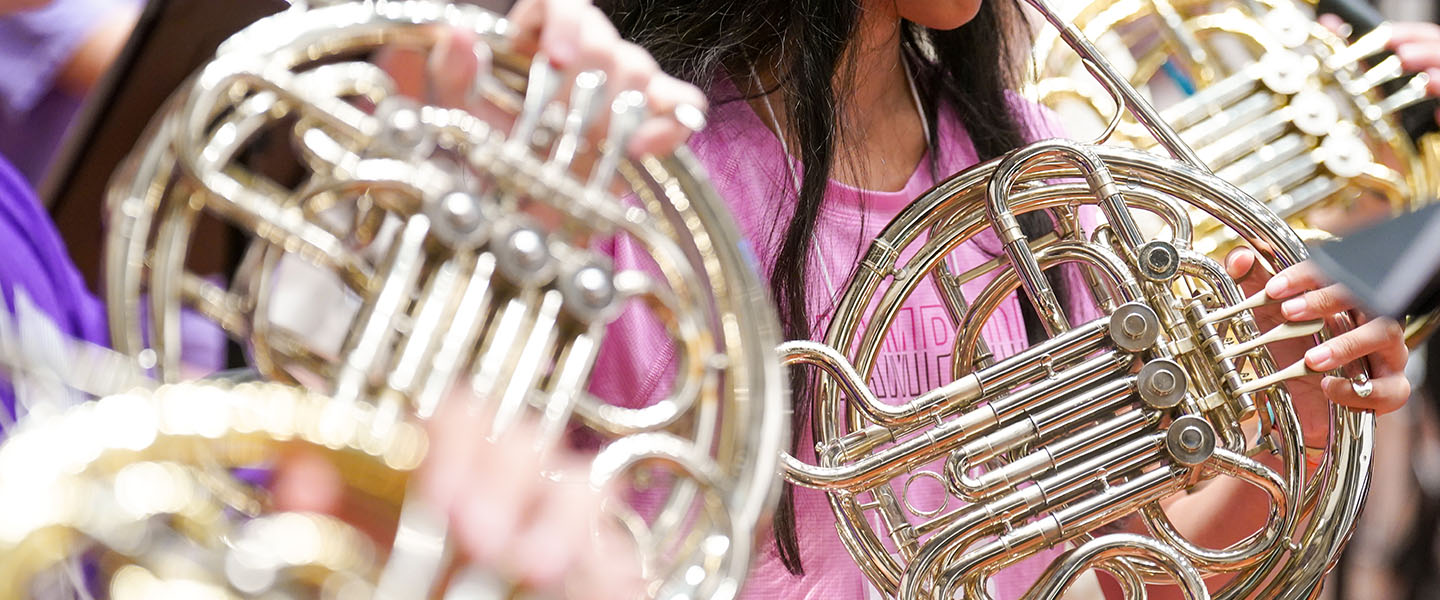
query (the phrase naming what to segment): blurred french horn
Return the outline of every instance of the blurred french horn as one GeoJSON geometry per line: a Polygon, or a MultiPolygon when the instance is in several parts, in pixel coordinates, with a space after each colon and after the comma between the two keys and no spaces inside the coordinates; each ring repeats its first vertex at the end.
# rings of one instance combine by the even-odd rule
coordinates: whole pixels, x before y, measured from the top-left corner
{"type": "Polygon", "coordinates": [[[81,561],[89,565],[81,585],[115,597],[422,597],[446,595],[485,577],[449,579],[445,520],[407,490],[409,475],[426,454],[423,424],[458,384],[495,410],[495,432],[528,418],[548,441],[563,436],[594,454],[587,485],[612,485],[647,500],[643,509],[619,501],[606,508],[634,538],[651,598],[731,598],[737,593],[777,486],[787,415],[776,322],[732,221],[688,152],[631,161],[622,147],[647,110],[639,92],[609,93],[597,72],[569,78],[509,51],[504,19],[477,7],[434,1],[369,1],[296,8],[256,22],[224,43],[215,57],[171,98],[111,184],[106,291],[114,345],[165,384],[118,393],[27,424],[0,449],[0,597],[26,597],[81,561]],[[350,488],[369,497],[396,533],[392,545],[332,516],[276,512],[259,482],[278,455],[299,444],[329,456],[350,488]],[[671,335],[676,368],[655,384],[662,399],[626,398],[624,406],[595,397],[588,388],[608,324],[626,309],[660,322],[671,335]],[[372,61],[381,51],[431,52],[449,27],[473,32],[480,73],[464,111],[398,94],[396,82],[372,61]],[[264,382],[183,381],[181,339],[199,329],[182,311],[199,314],[241,344],[264,382]],[[216,220],[245,234],[244,256],[234,273],[200,274],[186,265],[204,220],[216,220]],[[617,270],[600,248],[623,237],[642,249],[641,267],[617,270]]]}
{"type": "MultiPolygon", "coordinates": [[[[1207,166],[1082,35],[1040,0],[1030,0],[1103,82],[1172,159],[1132,149],[1059,140],[1040,141],[951,177],[904,209],[870,245],[838,303],[823,344],[792,340],[779,349],[790,365],[811,365],[821,373],[813,414],[816,463],[785,457],[787,480],[827,492],[843,543],[876,589],[898,598],[988,598],[991,580],[1018,563],[1050,551],[1051,564],[1024,599],[1057,599],[1089,569],[1111,572],[1130,598],[1144,598],[1149,582],[1178,586],[1187,598],[1210,598],[1206,578],[1231,576],[1212,597],[1311,598],[1352,530],[1368,485],[1374,415],[1337,406],[1295,405],[1282,382],[1307,373],[1303,361],[1277,369],[1266,345],[1285,339],[1318,340],[1351,328],[1348,317],[1330,327],[1319,321],[1261,331],[1235,280],[1200,248],[1199,219],[1257,250],[1260,262],[1277,271],[1306,257],[1301,237],[1266,205],[1208,171],[1207,166]],[[882,403],[868,385],[908,298],[921,286],[935,286],[956,332],[945,384],[900,405],[882,403]],[[1227,548],[1207,548],[1179,532],[1161,504],[1218,477],[1257,487],[1269,503],[1269,522],[1227,548]],[[1047,339],[998,360],[979,335],[1002,301],[1021,289],[1039,314],[1047,339]],[[1087,285],[1066,292],[1094,298],[1102,316],[1084,320],[1066,310],[1045,272],[1077,265],[1087,285]],[[1004,255],[962,273],[946,259],[956,248],[988,231],[999,237],[1004,255]],[[1056,232],[1027,241],[1015,217],[1036,210],[1050,211],[1056,232]],[[1303,440],[1301,417],[1321,428],[1329,420],[1329,438],[1303,440]],[[1098,212],[1099,226],[1085,232],[1080,215],[1098,212]],[[946,493],[933,499],[919,490],[940,486],[946,493]],[[1259,459],[1273,453],[1274,468],[1259,459]]],[[[1364,365],[1351,365],[1352,382],[1365,386],[1364,365]]]]}
{"type": "MultiPolygon", "coordinates": [[[[1351,43],[1316,22],[1314,7],[1295,0],[1087,0],[1061,3],[1061,15],[1089,37],[1128,80],[1162,108],[1162,115],[1217,175],[1265,203],[1309,240],[1340,234],[1371,221],[1430,202],[1440,189],[1440,152],[1434,134],[1413,142],[1402,125],[1400,112],[1426,99],[1427,73],[1405,74],[1398,57],[1384,54],[1391,27],[1381,22],[1351,43]]],[[[1076,136],[1103,131],[1113,115],[1119,118],[1109,136],[1114,142],[1141,148],[1154,147],[1145,129],[1116,111],[1113,93],[1088,75],[1081,61],[1052,30],[1039,33],[1034,46],[1034,98],[1061,113],[1076,136]]],[[[1228,249],[1237,240],[1211,219],[1196,219],[1196,250],[1208,253],[1228,249]]]]}

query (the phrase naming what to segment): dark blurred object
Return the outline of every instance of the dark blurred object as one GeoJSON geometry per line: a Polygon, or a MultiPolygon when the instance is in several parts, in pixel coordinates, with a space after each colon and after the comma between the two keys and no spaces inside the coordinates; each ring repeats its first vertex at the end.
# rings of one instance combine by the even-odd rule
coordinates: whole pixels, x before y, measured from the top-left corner
{"type": "Polygon", "coordinates": [[[1398,319],[1408,315],[1426,314],[1440,307],[1440,250],[1440,205],[1432,204],[1413,212],[1355,231],[1342,240],[1311,246],[1311,258],[1331,279],[1346,286],[1370,312],[1398,319]]]}
{"type": "MultiPolygon", "coordinates": [[[[99,273],[102,247],[102,219],[104,191],[113,172],[128,153],[163,102],[192,72],[207,61],[222,41],[251,22],[289,7],[285,0],[149,0],[126,47],[82,109],[39,192],[61,231],[71,254],[92,289],[100,289],[99,273]]],[[[199,261],[212,260],[218,269],[224,261],[224,243],[217,243],[215,257],[193,257],[199,261]]]]}
{"type": "Polygon", "coordinates": [[[1335,14],[1351,26],[1354,37],[1358,37],[1376,28],[1386,20],[1379,10],[1364,0],[1319,0],[1316,4],[1316,10],[1318,14],[1335,14]]]}

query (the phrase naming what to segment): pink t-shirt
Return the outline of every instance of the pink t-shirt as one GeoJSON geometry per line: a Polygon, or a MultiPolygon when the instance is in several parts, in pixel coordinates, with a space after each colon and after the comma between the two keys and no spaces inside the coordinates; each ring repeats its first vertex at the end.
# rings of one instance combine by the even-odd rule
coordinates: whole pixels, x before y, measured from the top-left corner
{"type": "MultiPolygon", "coordinates": [[[[692,138],[689,144],[732,213],[767,279],[795,201],[795,183],[779,140],[744,100],[718,103],[710,111],[708,128],[692,138]]],[[[905,206],[934,185],[926,155],[902,189],[888,192],[865,191],[831,180],[815,229],[808,287],[813,337],[822,339],[834,305],[866,246],[905,206]]],[[[839,540],[832,511],[823,492],[798,487],[794,494],[799,547],[805,574],[796,576],[785,570],[770,532],[764,532],[741,598],[756,600],[864,600],[870,586],[839,540]]],[[[949,359],[956,332],[934,287],[926,282],[908,299],[892,327],[869,383],[879,400],[896,405],[950,381],[949,359]]],[[[628,311],[607,331],[591,390],[602,399],[623,404],[664,394],[674,350],[664,332],[637,311],[628,311]]],[[[976,164],[978,157],[966,132],[954,114],[942,110],[936,154],[938,171],[943,178],[976,164]]],[[[998,359],[1009,356],[1028,345],[1017,298],[1011,295],[982,329],[982,336],[998,359]]],[[[999,598],[1018,597],[1048,564],[1053,552],[1003,571],[993,583],[999,598]]],[[[990,232],[959,247],[948,260],[957,273],[1001,255],[999,241],[990,232]]],[[[1033,139],[1053,138],[1059,131],[1039,108],[1017,101],[1017,109],[1035,132],[1033,139]]],[[[646,263],[642,251],[622,239],[608,247],[620,268],[646,263]]],[[[911,499],[918,507],[935,506],[945,491],[923,479],[912,486],[911,499]]],[[[1071,318],[1091,319],[1097,314],[1085,295],[1072,294],[1071,318]]],[[[808,426],[798,445],[801,460],[817,463],[808,426]]],[[[985,277],[962,287],[968,298],[974,298],[991,278],[985,277]]],[[[1079,290],[1083,285],[1076,271],[1065,272],[1069,290],[1079,290]]],[[[734,98],[733,87],[726,86],[719,98],[734,98]]],[[[949,507],[958,506],[959,499],[950,498],[949,507]]]]}

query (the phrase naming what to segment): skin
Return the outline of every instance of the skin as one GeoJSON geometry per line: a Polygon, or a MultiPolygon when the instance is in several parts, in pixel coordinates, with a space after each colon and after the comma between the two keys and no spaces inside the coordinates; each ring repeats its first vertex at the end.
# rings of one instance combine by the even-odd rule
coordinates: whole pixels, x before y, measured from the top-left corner
{"type": "MultiPolygon", "coordinates": [[[[637,586],[628,558],[616,559],[616,535],[579,535],[609,493],[603,490],[580,493],[535,476],[542,466],[524,426],[497,440],[476,441],[475,431],[488,431],[486,417],[461,410],[431,423],[432,451],[420,479],[429,499],[448,510],[463,555],[543,591],[614,589],[623,594],[637,586]],[[510,494],[491,494],[497,486],[513,490],[510,494]]],[[[834,171],[842,182],[868,189],[900,189],[923,158],[926,148],[923,128],[901,66],[899,29],[902,19],[945,30],[968,23],[980,8],[977,0],[867,0],[863,5],[858,37],[837,84],[848,101],[840,152],[847,167],[834,171]]],[[[607,90],[643,90],[652,113],[628,145],[633,155],[666,153],[684,142],[691,133],[670,115],[681,102],[703,109],[707,106],[701,90],[663,74],[644,50],[620,39],[605,15],[584,0],[521,0],[510,12],[516,49],[529,53],[538,52],[567,77],[592,68],[607,72],[607,90]]],[[[1378,318],[1311,351],[1299,345],[1273,348],[1283,358],[1304,356],[1313,368],[1324,370],[1367,356],[1375,367],[1374,394],[1358,399],[1345,379],[1312,377],[1291,385],[1298,402],[1322,413],[1328,401],[1385,413],[1400,407],[1410,392],[1400,373],[1406,357],[1398,325],[1378,318]]],[[[1269,325],[1353,310],[1353,303],[1340,289],[1321,280],[1314,267],[1304,263],[1272,276],[1254,267],[1254,255],[1242,250],[1227,259],[1227,269],[1249,290],[1264,286],[1274,298],[1303,299],[1264,314],[1269,325]]],[[[440,103],[459,106],[479,64],[467,51],[469,40],[457,34],[432,57],[396,54],[379,59],[406,91],[438,94],[440,103]]],[[[1177,502],[1189,520],[1176,525],[1217,546],[1240,538],[1257,528],[1252,516],[1265,508],[1245,501],[1245,485],[1220,482],[1177,502]]],[[[1425,68],[1440,69],[1440,28],[1405,30],[1396,52],[1425,68]],[[1407,49],[1411,43],[1425,43],[1422,49],[1407,49]]],[[[1324,419],[1309,418],[1307,437],[1323,436],[1324,419]]],[[[772,70],[757,64],[757,76],[766,87],[774,82],[772,70]]],[[[550,468],[578,467],[552,452],[550,468]]],[[[776,97],[769,103],[784,124],[784,104],[776,97]]],[[[752,105],[764,121],[771,121],[762,100],[752,105]]],[[[330,500],[327,494],[307,492],[309,502],[330,500]]],[[[754,86],[750,78],[736,76],[738,86],[754,86]]],[[[775,134],[793,140],[786,131],[775,134]]]]}
{"type": "Polygon", "coordinates": [[[2,16],[24,11],[40,9],[48,5],[51,0],[0,0],[0,16],[2,16]]]}
{"type": "Polygon", "coordinates": [[[112,9],[96,26],[73,52],[58,75],[56,83],[57,87],[76,96],[83,96],[93,88],[125,46],[139,16],[141,6],[137,4],[122,3],[112,9]]]}

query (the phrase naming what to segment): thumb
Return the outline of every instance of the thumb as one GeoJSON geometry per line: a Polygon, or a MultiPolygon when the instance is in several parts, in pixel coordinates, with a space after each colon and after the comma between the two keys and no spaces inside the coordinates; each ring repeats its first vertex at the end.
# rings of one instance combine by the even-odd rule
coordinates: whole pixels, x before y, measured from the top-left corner
{"type": "Polygon", "coordinates": [[[1256,254],[1252,249],[1245,247],[1233,249],[1225,258],[1225,268],[1230,277],[1238,283],[1244,295],[1248,296],[1262,289],[1272,276],[1259,260],[1256,254]]]}

